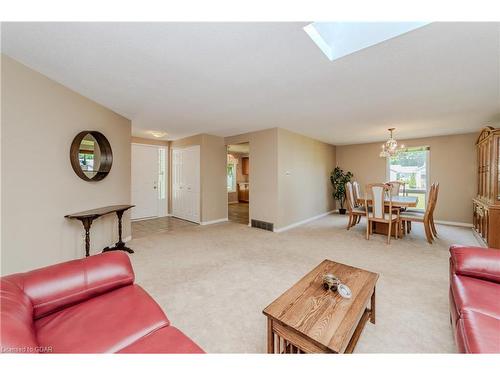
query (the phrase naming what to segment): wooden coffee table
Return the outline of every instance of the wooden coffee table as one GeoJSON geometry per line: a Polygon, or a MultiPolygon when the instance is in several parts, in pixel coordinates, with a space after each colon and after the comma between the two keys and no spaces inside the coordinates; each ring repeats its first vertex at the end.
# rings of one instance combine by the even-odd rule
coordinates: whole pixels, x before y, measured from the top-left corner
{"type": "Polygon", "coordinates": [[[352,353],[364,327],[368,319],[375,325],[375,290],[378,274],[328,260],[325,260],[263,310],[268,319],[267,341],[268,353],[352,353]],[[332,273],[351,289],[352,293],[351,299],[344,299],[336,292],[323,290],[322,278],[325,273],[332,273]]]}

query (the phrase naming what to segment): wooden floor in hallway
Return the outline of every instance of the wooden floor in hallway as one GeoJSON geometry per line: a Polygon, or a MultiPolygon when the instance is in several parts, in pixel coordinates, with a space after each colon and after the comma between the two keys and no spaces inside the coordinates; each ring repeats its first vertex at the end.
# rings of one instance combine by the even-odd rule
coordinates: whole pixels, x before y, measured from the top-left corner
{"type": "Polygon", "coordinates": [[[249,203],[241,202],[237,203],[232,203],[228,205],[228,220],[230,221],[248,225],[249,221],[249,203]]]}

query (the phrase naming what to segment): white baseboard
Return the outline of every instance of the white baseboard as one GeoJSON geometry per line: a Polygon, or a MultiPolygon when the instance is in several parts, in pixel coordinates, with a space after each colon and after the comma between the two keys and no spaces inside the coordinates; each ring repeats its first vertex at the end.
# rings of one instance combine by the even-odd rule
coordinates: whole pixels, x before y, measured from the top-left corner
{"type": "Polygon", "coordinates": [[[471,228],[473,227],[473,224],[471,223],[456,222],[450,221],[435,220],[435,223],[438,224],[454,226],[466,227],[471,228]]]}
{"type": "Polygon", "coordinates": [[[228,202],[228,204],[236,204],[240,202],[238,201],[232,201],[228,202]]]}
{"type": "Polygon", "coordinates": [[[167,213],[167,214],[159,216],[155,216],[149,217],[139,218],[131,219],[131,222],[136,222],[146,220],[152,220],[164,217],[172,217],[173,215],[169,213],[167,213]]]}
{"type": "Polygon", "coordinates": [[[226,218],[218,219],[210,221],[200,222],[200,225],[207,225],[219,223],[223,222],[227,222],[228,220],[227,216],[226,218]]]}
{"type": "Polygon", "coordinates": [[[283,232],[288,230],[299,226],[305,224],[323,217],[328,215],[334,212],[334,210],[333,210],[321,214],[292,224],[281,228],[274,229],[274,232],[277,233],[283,232]]]}

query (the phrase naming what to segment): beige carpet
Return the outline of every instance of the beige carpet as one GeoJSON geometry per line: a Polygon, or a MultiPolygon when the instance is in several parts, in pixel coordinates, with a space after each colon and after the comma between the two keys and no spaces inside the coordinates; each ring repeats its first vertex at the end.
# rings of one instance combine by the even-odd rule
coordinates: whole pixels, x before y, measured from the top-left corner
{"type": "Polygon", "coordinates": [[[444,353],[455,351],[448,311],[448,246],[453,243],[477,245],[470,229],[438,225],[439,238],[433,245],[427,244],[420,224],[414,224],[412,233],[402,240],[395,240],[386,245],[384,236],[375,235],[368,241],[364,239],[365,221],[349,231],[345,230],[346,217],[330,215],[311,223],[279,234],[251,228],[237,223],[225,223],[206,226],[180,226],[174,230],[158,233],[132,240],[129,245],[137,251],[131,257],[136,274],[136,281],[154,297],[166,312],[173,325],[179,327],[209,353],[264,353],[266,349],[266,321],[261,310],[325,258],[369,270],[381,274],[377,286],[377,325],[367,324],[355,350],[359,353],[411,353],[415,352],[444,353]]]}

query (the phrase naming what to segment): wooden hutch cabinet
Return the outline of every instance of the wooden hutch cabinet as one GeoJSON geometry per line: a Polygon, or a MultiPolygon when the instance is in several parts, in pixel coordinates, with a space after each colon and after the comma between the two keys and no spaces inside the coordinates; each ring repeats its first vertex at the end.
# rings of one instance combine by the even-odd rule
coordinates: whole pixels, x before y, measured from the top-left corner
{"type": "Polygon", "coordinates": [[[488,126],[482,130],[476,142],[478,166],[478,184],[477,195],[473,200],[473,220],[474,230],[488,247],[496,248],[500,248],[500,128],[496,129],[488,126]]]}

